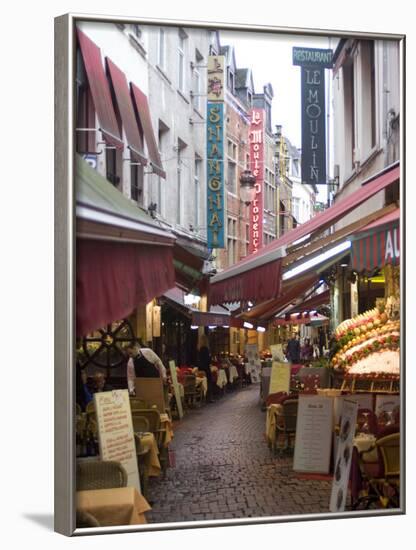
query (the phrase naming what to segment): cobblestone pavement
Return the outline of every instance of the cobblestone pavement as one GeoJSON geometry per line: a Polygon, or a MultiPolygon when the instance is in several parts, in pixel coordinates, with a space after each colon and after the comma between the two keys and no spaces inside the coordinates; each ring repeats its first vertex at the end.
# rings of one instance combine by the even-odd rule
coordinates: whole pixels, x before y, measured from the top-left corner
{"type": "Polygon", "coordinates": [[[187,412],[181,421],[174,426],[175,433],[171,448],[175,450],[176,466],[167,470],[166,478],[150,478],[149,499],[152,503],[152,511],[146,514],[149,523],[259,517],[328,512],[331,485],[329,481],[299,479],[292,470],[292,457],[279,458],[271,455],[264,437],[266,413],[260,410],[258,384],[225,395],[216,402],[187,412]]]}

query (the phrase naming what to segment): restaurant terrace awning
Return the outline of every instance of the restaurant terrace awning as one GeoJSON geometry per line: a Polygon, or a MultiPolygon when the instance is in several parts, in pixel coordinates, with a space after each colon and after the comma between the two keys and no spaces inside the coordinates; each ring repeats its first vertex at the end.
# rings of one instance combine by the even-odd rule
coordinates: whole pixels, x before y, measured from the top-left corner
{"type": "Polygon", "coordinates": [[[330,303],[330,290],[325,290],[325,291],[318,293],[301,303],[296,305],[291,309],[287,312],[290,313],[293,311],[304,312],[308,312],[317,308],[323,305],[326,305],[330,303]]]}
{"type": "Polygon", "coordinates": [[[99,122],[99,126],[104,138],[108,144],[119,149],[123,149],[124,145],[121,138],[111,96],[109,84],[104,71],[100,48],[92,41],[79,29],[77,29],[77,36],[93,101],[99,122]]]}
{"type": "Polygon", "coordinates": [[[293,314],[287,317],[283,317],[274,319],[271,326],[285,326],[297,324],[309,324],[313,325],[318,326],[329,323],[329,318],[318,313],[313,315],[293,314]]]}
{"type": "Polygon", "coordinates": [[[386,264],[399,265],[400,261],[400,212],[398,207],[393,212],[364,227],[361,231],[353,235],[351,239],[352,245],[351,251],[352,267],[356,271],[361,272],[366,271],[371,273],[374,269],[384,267],[386,264]]]}
{"type": "Polygon", "coordinates": [[[76,336],[83,336],[109,323],[127,316],[140,304],[145,304],[175,285],[175,274],[173,264],[173,246],[175,239],[172,234],[160,228],[152,219],[125,197],[106,180],[77,155],[76,160],[76,213],[77,217],[76,232],[76,336]]]}
{"type": "Polygon", "coordinates": [[[143,165],[148,164],[143,149],[143,143],[134,112],[132,100],[126,76],[107,56],[106,61],[108,73],[113,87],[114,95],[116,99],[122,122],[129,148],[132,154],[132,160],[139,161],[143,165]]]}
{"type": "Polygon", "coordinates": [[[363,182],[362,187],[329,208],[317,214],[305,223],[286,233],[257,252],[250,255],[210,279],[210,303],[225,303],[229,301],[248,300],[264,300],[276,298],[281,284],[275,279],[281,272],[281,259],[286,253],[286,247],[312,234],[321,233],[326,230],[357,207],[399,179],[401,169],[397,164],[385,170],[378,176],[374,176],[367,181],[363,182]],[[269,264],[270,270],[266,269],[269,264]],[[261,264],[261,269],[257,268],[261,264]]]}
{"type": "Polygon", "coordinates": [[[166,172],[163,170],[162,163],[154,133],[150,113],[147,97],[135,84],[131,83],[131,88],[133,100],[136,110],[137,116],[142,128],[146,142],[150,160],[153,170],[156,174],[163,178],[166,178],[166,172]]]}

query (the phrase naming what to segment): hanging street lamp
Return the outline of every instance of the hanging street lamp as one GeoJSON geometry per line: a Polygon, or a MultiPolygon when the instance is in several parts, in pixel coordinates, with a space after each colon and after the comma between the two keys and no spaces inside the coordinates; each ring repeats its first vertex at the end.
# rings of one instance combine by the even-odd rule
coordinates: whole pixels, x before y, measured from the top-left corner
{"type": "Polygon", "coordinates": [[[255,182],[256,184],[256,179],[251,170],[247,169],[241,173],[240,178],[240,196],[242,201],[248,206],[254,200],[256,193],[255,182]]]}

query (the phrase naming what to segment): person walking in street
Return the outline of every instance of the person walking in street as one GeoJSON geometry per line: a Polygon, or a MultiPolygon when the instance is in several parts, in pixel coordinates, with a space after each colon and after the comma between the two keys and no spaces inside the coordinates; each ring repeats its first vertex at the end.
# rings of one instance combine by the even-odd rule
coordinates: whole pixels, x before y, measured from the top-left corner
{"type": "Polygon", "coordinates": [[[129,358],[127,362],[127,380],[129,393],[134,395],[135,389],[135,381],[136,377],[143,377],[156,378],[161,377],[165,383],[167,379],[166,369],[158,355],[151,348],[142,348],[138,342],[135,342],[126,348],[126,352],[129,358]]]}
{"type": "Polygon", "coordinates": [[[300,345],[299,338],[297,334],[294,334],[289,340],[287,344],[287,348],[286,355],[289,361],[294,364],[299,364],[300,362],[300,345]]]}
{"type": "Polygon", "coordinates": [[[313,358],[313,347],[310,342],[310,338],[305,338],[304,343],[301,350],[301,357],[302,361],[307,362],[311,361],[313,358]]]}
{"type": "Polygon", "coordinates": [[[211,356],[209,348],[209,343],[207,335],[203,334],[199,339],[198,354],[198,369],[204,372],[207,380],[207,394],[206,399],[208,403],[213,403],[213,382],[211,368],[210,366],[211,362],[211,356]]]}

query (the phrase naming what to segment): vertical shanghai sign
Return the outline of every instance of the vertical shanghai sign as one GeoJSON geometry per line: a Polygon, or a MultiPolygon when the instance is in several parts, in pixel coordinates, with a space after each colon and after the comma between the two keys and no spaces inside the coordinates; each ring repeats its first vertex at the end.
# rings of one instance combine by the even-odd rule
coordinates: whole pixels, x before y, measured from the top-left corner
{"type": "Polygon", "coordinates": [[[250,228],[249,253],[257,252],[263,245],[263,221],[264,199],[263,195],[264,181],[264,149],[265,113],[264,109],[252,109],[250,112],[249,152],[250,158],[250,167],[255,178],[255,183],[256,193],[255,198],[250,205],[250,228]]]}
{"type": "Polygon", "coordinates": [[[208,56],[207,93],[207,141],[207,248],[224,248],[224,132],[224,56],[208,56]]]}
{"type": "Polygon", "coordinates": [[[293,64],[301,67],[302,120],[302,183],[311,185],[326,184],[326,131],[325,86],[325,69],[332,68],[333,51],[329,49],[322,49],[293,47],[293,64]]]}

